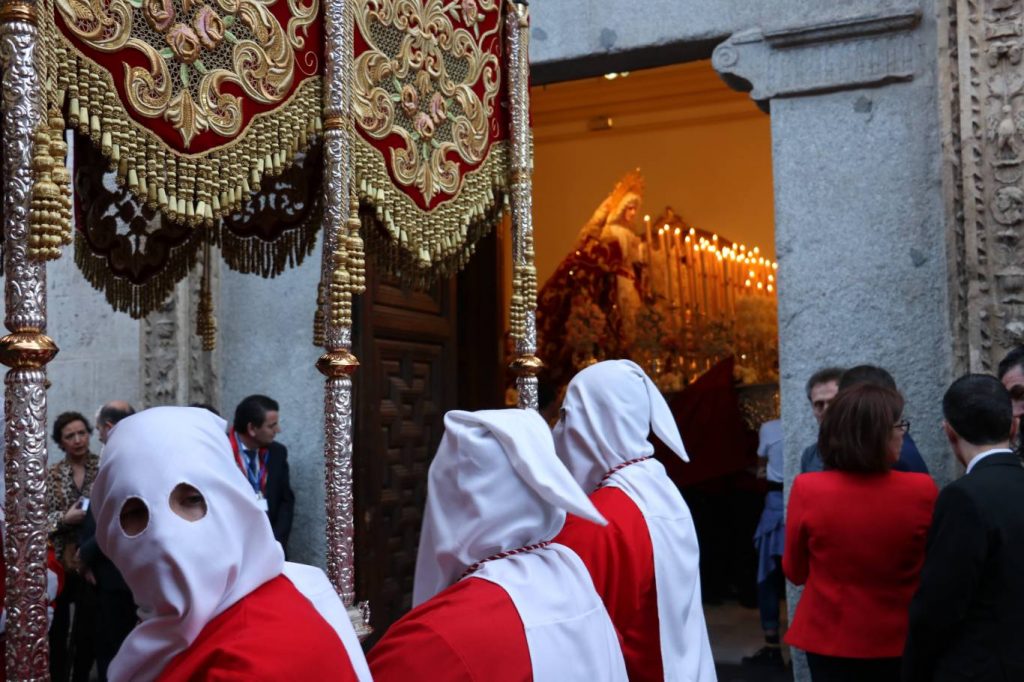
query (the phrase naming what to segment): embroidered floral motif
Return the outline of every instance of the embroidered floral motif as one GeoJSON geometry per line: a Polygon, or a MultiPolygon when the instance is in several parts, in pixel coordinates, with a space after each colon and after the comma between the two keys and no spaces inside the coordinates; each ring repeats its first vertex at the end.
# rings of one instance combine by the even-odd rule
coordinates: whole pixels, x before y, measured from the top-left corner
{"type": "Polygon", "coordinates": [[[501,37],[500,21],[483,31],[484,12],[497,13],[499,0],[363,0],[356,13],[359,35],[369,46],[355,58],[354,111],[357,127],[372,140],[384,142],[389,170],[397,184],[417,189],[423,204],[430,204],[438,195],[458,195],[465,172],[483,163],[493,138],[491,128],[501,82],[500,50],[492,47],[501,37]]]}
{"type": "Polygon", "coordinates": [[[246,121],[244,113],[246,99],[264,106],[283,103],[297,81],[316,72],[316,54],[308,50],[306,38],[308,28],[318,17],[319,0],[215,0],[208,5],[194,0],[55,0],[56,10],[63,19],[65,31],[91,49],[107,54],[122,51],[137,53],[123,58],[123,73],[110,72],[113,78],[121,78],[130,110],[141,117],[165,119],[176,130],[186,151],[199,134],[210,131],[226,139],[238,136],[246,121]],[[274,7],[278,2],[287,3],[287,26],[279,16],[283,13],[274,7]]]}

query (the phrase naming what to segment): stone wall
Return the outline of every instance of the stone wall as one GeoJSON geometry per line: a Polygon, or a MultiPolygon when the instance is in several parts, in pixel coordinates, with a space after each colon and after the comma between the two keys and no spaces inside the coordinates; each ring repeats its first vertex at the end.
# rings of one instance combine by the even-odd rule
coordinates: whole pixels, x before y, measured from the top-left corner
{"type": "Polygon", "coordinates": [[[751,26],[717,48],[713,60],[727,81],[745,88],[771,110],[780,304],[780,365],[789,480],[795,475],[800,449],[813,440],[814,430],[804,392],[805,379],[819,366],[869,362],[890,368],[907,399],[907,417],[916,425],[913,434],[939,484],[950,480],[955,471],[939,429],[941,396],[952,375],[945,220],[942,186],[939,105],[936,77],[936,27],[931,14],[909,4],[857,14],[839,13],[831,19],[769,30],[751,26]]]}
{"type": "Polygon", "coordinates": [[[224,416],[230,420],[238,401],[253,393],[265,394],[280,402],[281,433],[277,440],[288,447],[291,484],[296,496],[295,518],[289,544],[289,559],[325,567],[323,399],[325,381],[314,365],[322,350],[312,345],[312,327],[316,293],[320,270],[319,249],[301,266],[271,280],[222,270],[220,305],[217,312],[221,358],[220,383],[224,416]]]}
{"type": "Polygon", "coordinates": [[[543,83],[673,63],[708,57],[714,46],[735,32],[755,26],[771,28],[826,19],[838,12],[853,15],[892,6],[892,0],[836,0],[828,3],[803,0],[773,0],[766,2],[746,0],[607,0],[546,0],[531,4],[531,60],[534,83],[543,83]]]}
{"type": "Polygon", "coordinates": [[[714,63],[728,83],[750,92],[772,115],[777,252],[779,263],[782,392],[790,465],[815,434],[802,386],[808,375],[821,365],[873,362],[891,369],[906,397],[914,436],[940,484],[956,473],[938,428],[940,398],[953,370],[942,177],[935,17],[929,3],[855,0],[811,6],[801,1],[758,3],[687,0],[644,3],[642,13],[632,1],[554,0],[532,6],[531,58],[540,81],[674,61],[718,43],[714,63]]]}
{"type": "MultiPolygon", "coordinates": [[[[47,393],[49,429],[57,415],[64,411],[79,411],[92,423],[99,406],[112,399],[124,399],[135,405],[140,404],[140,324],[126,314],[113,312],[101,292],[94,290],[80,273],[69,250],[61,259],[48,265],[48,329],[61,351],[46,369],[51,385],[47,393]]],[[[63,452],[50,440],[49,459],[51,463],[62,459],[63,452]]],[[[99,453],[100,445],[94,430],[92,452],[99,453]]]]}

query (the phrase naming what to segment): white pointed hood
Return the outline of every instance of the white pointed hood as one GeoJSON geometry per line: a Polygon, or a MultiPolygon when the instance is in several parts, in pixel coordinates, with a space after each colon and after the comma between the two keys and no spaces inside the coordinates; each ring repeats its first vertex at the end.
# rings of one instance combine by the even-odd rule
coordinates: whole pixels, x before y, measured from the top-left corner
{"type": "MultiPolygon", "coordinates": [[[[509,409],[477,412],[449,412],[445,418],[445,433],[428,475],[428,496],[416,569],[413,603],[418,605],[461,579],[467,568],[497,554],[551,540],[563,526],[566,510],[604,526],[606,522],[555,455],[550,429],[534,410],[509,409]]],[[[562,682],[568,679],[585,679],[589,682],[626,682],[626,672],[616,632],[583,562],[569,547],[555,543],[481,564],[472,577],[500,585],[514,604],[527,639],[534,682],[562,682]]]]}
{"type": "Polygon", "coordinates": [[[650,534],[654,556],[661,650],[665,679],[705,682],[716,678],[702,607],[699,573],[699,549],[692,517],[679,491],[658,460],[635,461],[653,455],[654,448],[647,438],[652,431],[681,459],[689,461],[677,425],[663,396],[642,369],[631,361],[617,360],[600,362],[579,372],[568,385],[560,420],[553,433],[558,455],[584,489],[591,492],[600,485],[619,488],[631,498],[643,515],[650,534]]]}
{"type": "Polygon", "coordinates": [[[653,382],[636,363],[625,359],[599,362],[579,372],[569,384],[562,408],[562,416],[554,430],[556,450],[579,484],[588,492],[592,491],[606,473],[618,465],[653,454],[654,446],[647,440],[651,431],[685,462],[689,460],[674,418],[667,403],[653,382]]]}
{"type": "Polygon", "coordinates": [[[557,457],[549,430],[543,419],[533,410],[506,409],[473,412],[451,411],[445,417],[445,432],[428,474],[428,494],[416,566],[413,601],[414,607],[456,582],[469,566],[495,554],[552,539],[563,526],[566,510],[597,523],[606,523],[557,457]]]}

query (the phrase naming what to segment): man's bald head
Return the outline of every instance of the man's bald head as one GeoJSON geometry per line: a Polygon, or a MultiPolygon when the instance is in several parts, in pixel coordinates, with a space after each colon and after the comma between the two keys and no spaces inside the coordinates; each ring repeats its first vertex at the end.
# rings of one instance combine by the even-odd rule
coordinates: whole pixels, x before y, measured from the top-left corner
{"type": "Polygon", "coordinates": [[[99,434],[99,438],[102,443],[106,443],[107,438],[114,425],[123,419],[134,414],[135,410],[128,402],[121,400],[112,400],[103,405],[98,414],[96,421],[99,434]]]}

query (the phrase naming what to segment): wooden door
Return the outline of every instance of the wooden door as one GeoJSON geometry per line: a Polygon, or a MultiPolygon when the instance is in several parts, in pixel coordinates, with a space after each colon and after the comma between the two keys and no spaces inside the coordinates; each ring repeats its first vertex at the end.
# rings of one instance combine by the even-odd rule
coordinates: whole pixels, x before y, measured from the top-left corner
{"type": "Polygon", "coordinates": [[[356,353],[361,363],[355,382],[356,421],[354,451],[357,598],[370,600],[374,640],[410,608],[415,562],[426,492],[427,470],[442,436],[444,414],[454,408],[475,409],[501,406],[503,387],[501,346],[503,313],[492,309],[502,301],[500,262],[503,240],[493,236],[484,240],[463,275],[439,282],[428,292],[406,290],[380,273],[367,271],[367,291],[357,303],[354,328],[356,353]]]}

